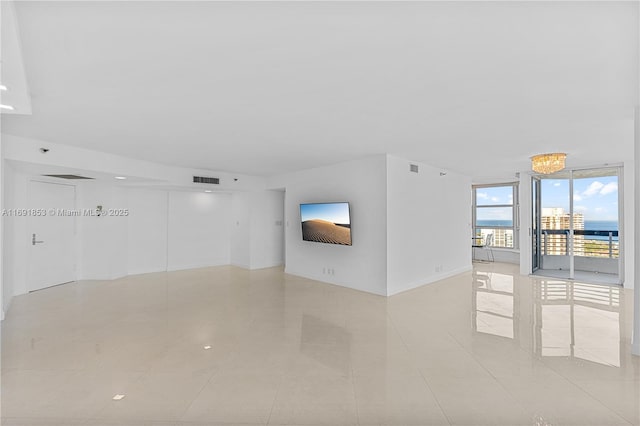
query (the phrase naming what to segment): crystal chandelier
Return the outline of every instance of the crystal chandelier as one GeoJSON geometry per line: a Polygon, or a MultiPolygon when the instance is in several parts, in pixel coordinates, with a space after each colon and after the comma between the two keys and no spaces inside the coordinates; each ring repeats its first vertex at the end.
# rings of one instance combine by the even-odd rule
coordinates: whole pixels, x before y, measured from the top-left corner
{"type": "Polygon", "coordinates": [[[545,174],[550,174],[561,170],[565,168],[566,153],[548,153],[546,154],[542,154],[531,157],[532,165],[532,170],[538,173],[545,174]]]}

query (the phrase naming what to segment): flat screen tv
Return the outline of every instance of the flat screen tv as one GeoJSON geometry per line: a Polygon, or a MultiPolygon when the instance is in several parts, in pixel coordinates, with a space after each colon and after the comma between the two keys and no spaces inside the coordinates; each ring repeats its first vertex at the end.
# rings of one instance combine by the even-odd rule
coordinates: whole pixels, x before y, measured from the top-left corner
{"type": "Polygon", "coordinates": [[[303,240],[324,243],[344,245],[352,245],[351,233],[350,210],[349,202],[335,202],[333,203],[320,203],[300,204],[300,210],[303,240]]]}

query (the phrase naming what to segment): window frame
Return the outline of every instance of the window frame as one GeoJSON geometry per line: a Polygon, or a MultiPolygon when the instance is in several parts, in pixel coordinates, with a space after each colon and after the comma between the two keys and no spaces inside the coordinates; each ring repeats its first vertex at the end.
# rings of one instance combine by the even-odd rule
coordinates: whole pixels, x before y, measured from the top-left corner
{"type": "Polygon", "coordinates": [[[487,184],[480,184],[472,185],[472,239],[476,239],[476,230],[481,229],[499,229],[512,230],[513,236],[513,247],[492,246],[492,248],[511,250],[519,250],[519,234],[520,226],[519,213],[520,209],[519,198],[519,182],[510,182],[487,184]],[[512,216],[512,226],[483,226],[477,224],[477,214],[478,208],[511,208],[512,216]],[[496,187],[511,187],[513,198],[512,204],[496,204],[478,205],[477,200],[477,190],[484,188],[494,188],[496,187]]]}

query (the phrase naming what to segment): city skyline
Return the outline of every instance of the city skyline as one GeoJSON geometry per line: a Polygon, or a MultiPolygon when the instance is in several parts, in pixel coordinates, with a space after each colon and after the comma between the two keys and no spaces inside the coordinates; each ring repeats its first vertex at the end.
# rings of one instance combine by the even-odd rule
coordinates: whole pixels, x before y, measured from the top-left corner
{"type": "MultiPolygon", "coordinates": [[[[618,221],[618,176],[603,176],[591,178],[574,178],[573,189],[574,213],[581,213],[587,221],[618,221]]],[[[476,205],[483,207],[476,210],[477,222],[496,220],[513,221],[513,185],[503,186],[477,188],[476,193],[476,205]]],[[[563,208],[567,213],[570,209],[569,179],[560,179],[546,178],[541,180],[541,208],[563,208]]]]}
{"type": "MultiPolygon", "coordinates": [[[[574,179],[573,190],[574,213],[582,213],[586,221],[618,221],[618,176],[605,176],[603,177],[574,179]]],[[[569,179],[542,179],[541,185],[542,208],[562,208],[568,212],[570,203],[569,194],[569,179]]]]}

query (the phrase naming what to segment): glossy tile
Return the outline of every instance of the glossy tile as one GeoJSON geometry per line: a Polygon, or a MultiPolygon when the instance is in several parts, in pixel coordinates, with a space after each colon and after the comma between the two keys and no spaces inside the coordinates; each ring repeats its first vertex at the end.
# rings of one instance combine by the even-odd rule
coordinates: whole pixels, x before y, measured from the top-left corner
{"type": "Polygon", "coordinates": [[[633,292],[616,287],[520,276],[516,265],[477,263],[473,271],[386,298],[284,274],[281,267],[249,272],[232,266],[134,276],[112,281],[84,281],[16,297],[2,327],[1,415],[3,425],[127,425],[452,425],[640,425],[640,358],[629,355],[633,292]],[[111,399],[118,393],[126,396],[118,402],[111,399]]]}

